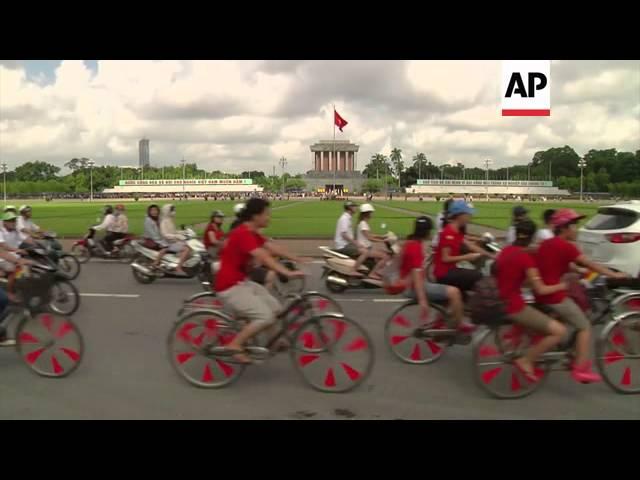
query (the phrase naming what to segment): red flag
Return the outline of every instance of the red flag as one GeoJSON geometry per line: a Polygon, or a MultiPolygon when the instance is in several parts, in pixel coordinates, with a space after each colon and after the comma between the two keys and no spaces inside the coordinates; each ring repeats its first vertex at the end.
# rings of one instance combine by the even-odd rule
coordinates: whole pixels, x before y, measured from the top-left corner
{"type": "Polygon", "coordinates": [[[335,109],[334,110],[334,120],[335,124],[339,129],[342,133],[344,127],[349,123],[341,117],[335,109]]]}

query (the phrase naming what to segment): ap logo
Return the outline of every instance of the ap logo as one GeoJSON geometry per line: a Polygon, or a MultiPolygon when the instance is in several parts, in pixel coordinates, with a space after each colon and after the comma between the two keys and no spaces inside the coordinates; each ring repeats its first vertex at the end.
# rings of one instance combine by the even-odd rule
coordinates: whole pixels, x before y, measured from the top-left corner
{"type": "Polygon", "coordinates": [[[550,89],[551,85],[550,68],[551,61],[546,60],[519,60],[517,61],[503,61],[501,98],[502,106],[502,116],[550,116],[550,89]]]}

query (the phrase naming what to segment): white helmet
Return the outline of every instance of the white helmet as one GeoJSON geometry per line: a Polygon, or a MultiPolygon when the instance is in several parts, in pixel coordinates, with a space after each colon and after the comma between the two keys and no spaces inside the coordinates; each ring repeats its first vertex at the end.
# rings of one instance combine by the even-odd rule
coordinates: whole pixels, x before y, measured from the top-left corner
{"type": "Polygon", "coordinates": [[[27,205],[21,205],[19,209],[19,213],[23,213],[25,211],[32,210],[31,206],[27,205]]]}
{"type": "Polygon", "coordinates": [[[375,210],[375,209],[371,204],[365,203],[360,206],[360,212],[363,213],[374,212],[375,210]]]}
{"type": "Polygon", "coordinates": [[[244,204],[246,203],[239,203],[235,205],[233,211],[234,209],[234,214],[237,216],[243,211],[246,205],[244,204]]]}

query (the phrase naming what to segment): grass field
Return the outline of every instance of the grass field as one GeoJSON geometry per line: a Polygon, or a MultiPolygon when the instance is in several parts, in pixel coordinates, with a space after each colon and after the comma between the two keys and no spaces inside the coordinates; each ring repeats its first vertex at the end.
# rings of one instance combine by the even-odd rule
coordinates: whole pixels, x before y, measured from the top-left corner
{"type": "MultiPolygon", "coordinates": [[[[342,211],[342,202],[302,201],[274,202],[272,222],[267,234],[277,237],[287,237],[332,238],[337,220],[342,211]]],[[[30,202],[34,210],[34,221],[44,229],[56,231],[60,237],[77,237],[83,235],[91,225],[95,225],[101,217],[103,202],[37,202],[30,202]]],[[[440,211],[442,204],[433,202],[390,201],[392,202],[374,202],[378,209],[375,213],[371,225],[373,232],[382,232],[381,224],[385,223],[387,228],[402,236],[409,233],[413,223],[413,215],[383,208],[385,206],[434,215],[440,211]]],[[[237,202],[221,201],[190,201],[177,203],[177,224],[194,225],[206,223],[211,212],[216,209],[221,209],[228,216],[227,225],[231,221],[233,205],[237,202]]],[[[515,204],[510,202],[475,202],[477,215],[473,218],[475,223],[505,230],[510,222],[511,210],[515,204]]],[[[595,204],[549,203],[532,203],[525,206],[531,211],[531,217],[539,224],[543,210],[560,206],[572,208],[591,217],[599,206],[595,204]]],[[[130,230],[137,235],[142,233],[144,216],[148,205],[153,202],[131,202],[126,204],[130,230]]],[[[20,202],[8,202],[19,207],[20,202]]]]}

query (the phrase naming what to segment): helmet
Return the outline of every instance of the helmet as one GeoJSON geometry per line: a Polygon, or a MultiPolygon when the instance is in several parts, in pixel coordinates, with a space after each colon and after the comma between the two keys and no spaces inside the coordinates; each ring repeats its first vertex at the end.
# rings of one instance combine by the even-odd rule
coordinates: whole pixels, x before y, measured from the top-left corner
{"type": "Polygon", "coordinates": [[[32,210],[31,206],[27,205],[23,205],[19,207],[19,212],[22,213],[25,211],[30,211],[32,210]]]}
{"type": "Polygon", "coordinates": [[[13,211],[16,212],[17,210],[15,206],[11,205],[7,205],[6,207],[5,205],[4,211],[5,213],[9,211],[13,211]]]}
{"type": "Polygon", "coordinates": [[[105,215],[112,214],[113,214],[113,207],[110,205],[106,205],[103,210],[105,215]]]}
{"type": "Polygon", "coordinates": [[[357,204],[353,202],[349,201],[347,201],[346,203],[345,201],[344,207],[345,209],[353,207],[357,207],[357,204]]]}
{"type": "Polygon", "coordinates": [[[365,203],[360,206],[360,212],[363,213],[374,212],[375,210],[375,209],[371,204],[365,203]]]}
{"type": "Polygon", "coordinates": [[[234,214],[237,216],[243,211],[246,205],[244,204],[246,203],[239,203],[234,206],[234,214]]]}
{"type": "Polygon", "coordinates": [[[5,212],[2,218],[3,221],[14,221],[17,219],[17,215],[13,212],[5,212]]]}
{"type": "Polygon", "coordinates": [[[561,227],[573,222],[577,221],[586,217],[585,215],[581,215],[571,209],[559,209],[552,215],[551,220],[551,225],[555,228],[561,227]]]}
{"type": "Polygon", "coordinates": [[[468,205],[465,201],[461,200],[456,200],[450,204],[448,211],[448,215],[452,217],[457,215],[464,214],[468,214],[473,215],[476,211],[468,205]]]}
{"type": "Polygon", "coordinates": [[[216,210],[212,212],[211,216],[212,218],[217,217],[224,218],[225,216],[225,215],[222,211],[218,210],[216,210]]]}

